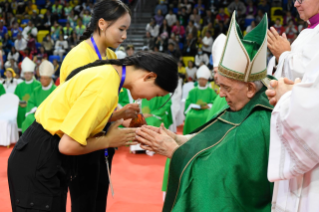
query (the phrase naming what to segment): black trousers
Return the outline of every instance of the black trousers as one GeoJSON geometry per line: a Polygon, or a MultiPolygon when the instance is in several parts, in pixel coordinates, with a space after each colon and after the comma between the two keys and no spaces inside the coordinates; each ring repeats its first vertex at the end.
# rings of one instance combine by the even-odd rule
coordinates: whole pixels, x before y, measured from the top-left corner
{"type": "Polygon", "coordinates": [[[8,178],[10,193],[12,208],[12,212],[38,212],[47,211],[62,212],[66,211],[67,183],[72,169],[69,162],[70,157],[65,156],[60,153],[58,149],[58,145],[60,140],[59,136],[53,136],[43,129],[41,125],[34,122],[26,131],[19,140],[12,151],[8,161],[8,178]]]}
{"type": "MultiPolygon", "coordinates": [[[[8,177],[12,208],[13,212],[42,211],[47,211],[62,212],[66,211],[66,203],[68,186],[71,194],[72,211],[77,212],[83,211],[90,212],[102,211],[105,212],[106,208],[106,201],[109,183],[107,174],[104,154],[104,150],[94,152],[86,155],[76,156],[67,156],[60,153],[58,149],[58,145],[60,140],[59,136],[53,136],[46,131],[40,124],[34,122],[24,133],[15,146],[8,160],[8,177]]],[[[110,148],[108,160],[111,162],[114,154],[114,148],[110,148]]]]}
{"type": "MultiPolygon", "coordinates": [[[[98,212],[105,212],[106,210],[107,198],[109,185],[109,181],[107,173],[104,150],[100,150],[85,155],[77,156],[78,165],[77,170],[77,174],[75,178],[70,182],[69,187],[72,205],[72,212],[87,212],[91,211],[98,212]]],[[[108,152],[109,154],[108,159],[111,170],[112,159],[115,152],[114,148],[108,148],[108,152]]]]}

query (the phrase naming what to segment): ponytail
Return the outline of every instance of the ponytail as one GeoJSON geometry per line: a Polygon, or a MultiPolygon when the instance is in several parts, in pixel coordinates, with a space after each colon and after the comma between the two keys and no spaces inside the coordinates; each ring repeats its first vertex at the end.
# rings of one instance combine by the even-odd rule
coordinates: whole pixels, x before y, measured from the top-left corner
{"type": "Polygon", "coordinates": [[[146,71],[154,73],[158,75],[154,83],[163,89],[169,92],[174,92],[178,84],[178,73],[177,64],[174,58],[167,54],[156,52],[149,52],[141,51],[132,56],[121,59],[99,60],[84,66],[78,68],[72,71],[69,75],[66,80],[67,81],[82,71],[86,69],[103,65],[133,66],[137,69],[142,69],[146,71]]]}

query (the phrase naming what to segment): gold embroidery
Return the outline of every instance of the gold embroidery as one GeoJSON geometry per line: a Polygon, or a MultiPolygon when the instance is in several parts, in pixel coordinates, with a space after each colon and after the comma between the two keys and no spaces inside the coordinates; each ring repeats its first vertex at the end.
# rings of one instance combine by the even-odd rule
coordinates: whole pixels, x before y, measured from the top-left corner
{"type": "MultiPolygon", "coordinates": [[[[225,68],[220,65],[219,64],[218,69],[219,73],[224,76],[229,78],[241,81],[245,81],[244,76],[243,74],[234,72],[234,71],[229,70],[225,68]]],[[[260,80],[264,79],[267,75],[267,73],[266,68],[265,70],[257,74],[251,75],[249,76],[248,81],[249,82],[260,80]]]]}

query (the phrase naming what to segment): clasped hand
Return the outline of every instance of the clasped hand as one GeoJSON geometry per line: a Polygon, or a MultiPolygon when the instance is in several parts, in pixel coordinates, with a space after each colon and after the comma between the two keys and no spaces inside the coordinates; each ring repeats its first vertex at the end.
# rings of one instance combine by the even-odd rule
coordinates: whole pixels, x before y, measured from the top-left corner
{"type": "Polygon", "coordinates": [[[141,148],[152,151],[165,156],[169,158],[171,158],[174,152],[179,146],[174,139],[175,138],[175,134],[165,128],[162,123],[160,128],[145,125],[140,128],[136,130],[137,137],[136,135],[136,140],[141,143],[141,148]]]}
{"type": "Polygon", "coordinates": [[[269,100],[269,103],[274,106],[275,106],[281,97],[287,92],[291,90],[295,84],[300,83],[301,80],[298,77],[294,82],[286,78],[280,78],[278,81],[274,80],[270,81],[270,85],[271,87],[267,89],[266,94],[269,100]]]}
{"type": "Polygon", "coordinates": [[[267,32],[267,46],[271,52],[276,58],[277,61],[279,61],[279,58],[282,53],[286,51],[290,51],[291,49],[290,42],[288,41],[285,32],[281,37],[275,29],[276,28],[272,27],[267,32]]]}

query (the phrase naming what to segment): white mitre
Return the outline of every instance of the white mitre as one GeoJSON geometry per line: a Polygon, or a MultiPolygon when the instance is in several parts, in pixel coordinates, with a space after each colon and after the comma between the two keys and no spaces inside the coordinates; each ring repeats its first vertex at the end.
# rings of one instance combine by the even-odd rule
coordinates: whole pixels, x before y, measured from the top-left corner
{"type": "Polygon", "coordinates": [[[227,37],[222,33],[215,39],[215,40],[212,46],[212,54],[214,67],[218,67],[225,46],[226,40],[227,37]]]}
{"type": "Polygon", "coordinates": [[[21,65],[22,73],[30,72],[34,73],[34,72],[36,65],[34,62],[27,57],[25,57],[22,62],[21,65]]]}
{"type": "Polygon", "coordinates": [[[243,38],[242,33],[235,19],[236,15],[236,11],[234,11],[228,32],[225,46],[220,63],[218,67],[218,73],[226,77],[241,81],[248,82],[256,81],[264,79],[267,75],[266,63],[267,61],[267,30],[268,26],[267,17],[266,13],[263,18],[259,24],[250,32],[243,38]]]}
{"type": "Polygon", "coordinates": [[[41,63],[40,67],[39,65],[39,70],[40,76],[43,76],[52,77],[52,76],[54,73],[54,67],[52,63],[51,62],[47,60],[43,60],[41,63]]]}
{"type": "Polygon", "coordinates": [[[202,65],[197,71],[196,75],[197,79],[203,78],[208,80],[211,76],[211,72],[207,66],[206,65],[202,65]]]}

